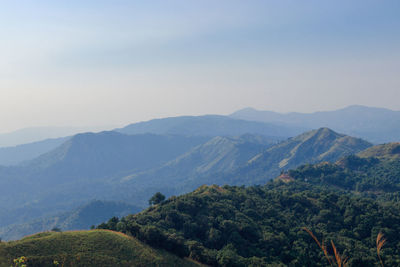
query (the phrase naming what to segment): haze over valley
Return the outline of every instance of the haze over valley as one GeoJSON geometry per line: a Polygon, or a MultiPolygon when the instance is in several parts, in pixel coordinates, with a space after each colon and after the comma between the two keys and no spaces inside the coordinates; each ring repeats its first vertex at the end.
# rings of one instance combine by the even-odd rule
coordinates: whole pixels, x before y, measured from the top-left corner
{"type": "Polygon", "coordinates": [[[276,1],[201,0],[97,1],[22,1],[4,2],[0,9],[0,198],[0,266],[94,266],[99,267],[122,266],[313,267],[331,266],[346,267],[400,266],[400,2],[395,0],[276,1]]]}

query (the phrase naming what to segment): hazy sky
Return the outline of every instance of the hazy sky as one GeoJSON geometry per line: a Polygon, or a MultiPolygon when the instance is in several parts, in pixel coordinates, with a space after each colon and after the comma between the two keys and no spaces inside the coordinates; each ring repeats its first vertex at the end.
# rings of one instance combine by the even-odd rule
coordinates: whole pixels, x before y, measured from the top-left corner
{"type": "Polygon", "coordinates": [[[182,0],[136,1],[102,0],[84,1],[66,0],[62,1],[21,0],[17,1],[1,1],[0,16],[0,132],[31,126],[56,125],[56,126],[122,124],[159,117],[182,115],[195,115],[209,113],[226,114],[248,106],[263,110],[312,112],[318,110],[331,110],[354,104],[384,107],[400,111],[400,1],[396,0],[316,0],[312,1],[266,0],[182,0]]]}

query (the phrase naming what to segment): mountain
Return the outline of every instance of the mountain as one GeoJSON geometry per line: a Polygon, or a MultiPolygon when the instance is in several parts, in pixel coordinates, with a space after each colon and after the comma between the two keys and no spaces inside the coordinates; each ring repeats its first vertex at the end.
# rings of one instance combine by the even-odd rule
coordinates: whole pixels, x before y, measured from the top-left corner
{"type": "Polygon", "coordinates": [[[375,143],[381,143],[399,141],[400,123],[400,112],[382,108],[369,107],[354,105],[339,110],[310,113],[289,113],[283,114],[270,111],[261,111],[249,108],[237,111],[229,116],[233,118],[245,120],[256,121],[271,123],[282,123],[293,126],[300,126],[313,129],[323,127],[327,127],[339,132],[349,135],[359,137],[375,143]]]}
{"type": "Polygon", "coordinates": [[[126,135],[115,132],[102,132],[97,134],[89,133],[76,135],[55,149],[35,159],[18,166],[8,167],[0,167],[0,226],[24,222],[57,212],[58,213],[69,210],[93,199],[114,200],[121,200],[122,197],[118,199],[122,189],[130,196],[129,201],[133,198],[128,188],[118,187],[113,191],[111,186],[117,182],[112,179],[116,176],[157,167],[179,156],[194,147],[208,140],[206,137],[161,136],[152,134],[134,135],[126,135]]]}
{"type": "Polygon", "coordinates": [[[78,134],[54,150],[24,164],[25,170],[39,173],[43,176],[50,177],[55,182],[59,182],[55,178],[60,179],[64,177],[71,179],[86,178],[94,177],[98,178],[126,171],[136,171],[154,167],[162,163],[177,157],[191,148],[208,140],[206,137],[188,137],[182,136],[146,134],[134,135],[127,135],[116,132],[111,131],[107,132],[78,134]]]}
{"type": "Polygon", "coordinates": [[[8,147],[31,143],[41,141],[47,139],[52,139],[69,136],[79,133],[92,131],[96,132],[111,128],[110,126],[100,126],[96,127],[33,127],[20,129],[12,132],[6,133],[0,133],[0,147],[8,147]]]}
{"type": "MultiPolygon", "coordinates": [[[[205,143],[192,149],[188,152],[165,165],[165,167],[185,172],[187,176],[187,171],[199,174],[210,173],[230,172],[239,166],[245,163],[255,155],[261,152],[273,144],[276,143],[274,139],[264,138],[266,137],[247,134],[237,137],[216,137],[205,143]]],[[[163,173],[166,170],[162,170],[163,173]]]]}
{"type": "Polygon", "coordinates": [[[94,266],[98,267],[119,266],[174,266],[179,267],[202,266],[194,261],[187,260],[161,250],[152,248],[136,239],[120,233],[102,230],[91,230],[93,231],[57,232],[47,232],[33,235],[18,241],[0,243],[0,266],[23,266],[22,264],[16,265],[12,260],[24,257],[26,266],[94,266]]]}
{"type": "Polygon", "coordinates": [[[131,235],[156,248],[162,248],[181,257],[185,256],[210,266],[325,266],[329,265],[320,249],[313,239],[303,228],[306,227],[315,233],[319,240],[324,239],[329,254],[333,254],[331,239],[342,257],[348,259],[348,266],[379,266],[374,242],[379,232],[383,233],[387,242],[383,249],[385,266],[397,266],[400,259],[400,250],[397,245],[400,240],[400,208],[397,202],[380,202],[370,198],[363,198],[351,193],[336,192],[335,188],[327,189],[296,181],[287,184],[276,181],[263,186],[238,187],[232,186],[202,186],[190,193],[176,197],[172,197],[139,213],[122,218],[119,222],[111,220],[106,224],[101,224],[102,228],[121,231],[131,235]]]}
{"type": "Polygon", "coordinates": [[[145,133],[182,135],[195,136],[239,136],[247,133],[267,136],[272,137],[290,137],[298,134],[308,129],[301,126],[287,126],[280,124],[256,122],[234,119],[226,116],[212,115],[207,115],[203,116],[189,116],[173,117],[153,120],[131,124],[123,128],[114,130],[126,134],[141,134],[145,133]]]}
{"type": "Polygon", "coordinates": [[[333,161],[344,155],[357,152],[369,146],[365,141],[338,134],[328,129],[320,129],[306,133],[277,144],[275,138],[249,134],[236,137],[217,137],[162,135],[149,134],[129,135],[116,132],[87,133],[76,135],[52,151],[19,166],[9,167],[0,167],[0,227],[30,222],[34,219],[47,218],[73,209],[93,199],[123,201],[141,207],[147,207],[150,196],[159,191],[168,196],[177,195],[188,192],[203,184],[232,184],[248,185],[264,182],[277,176],[282,169],[287,169],[301,164],[328,160],[333,161]]]}
{"type": "Polygon", "coordinates": [[[371,147],[355,155],[348,156],[341,159],[334,163],[324,163],[312,165],[305,165],[288,172],[288,176],[293,180],[298,180],[317,185],[328,187],[333,187],[337,190],[339,189],[361,193],[372,196],[375,198],[380,197],[386,199],[398,199],[400,190],[400,143],[387,144],[371,147]]]}
{"type": "MultiPolygon", "coordinates": [[[[15,237],[47,229],[69,214],[59,215],[60,211],[67,211],[91,199],[120,200],[143,207],[148,206],[148,199],[159,190],[168,195],[185,193],[195,188],[193,185],[187,186],[187,181],[203,176],[221,172],[228,172],[243,164],[275,142],[275,138],[247,134],[239,137],[216,137],[212,138],[199,136],[192,137],[148,134],[128,135],[115,132],[103,132],[98,134],[89,133],[76,135],[56,149],[20,166],[0,169],[3,176],[0,199],[8,205],[0,209],[1,226],[3,226],[3,238],[15,237]]],[[[61,229],[68,229],[60,223],[61,229]]]]}
{"type": "Polygon", "coordinates": [[[274,178],[279,175],[282,171],[294,168],[307,163],[313,163],[327,161],[333,162],[346,155],[357,153],[373,145],[361,139],[352,137],[337,133],[327,128],[321,128],[319,129],[310,131],[270,147],[261,153],[252,158],[248,163],[229,175],[221,177],[224,181],[219,181],[219,185],[224,182],[230,184],[262,184],[269,180],[274,178]]]}
{"type": "Polygon", "coordinates": [[[175,159],[157,168],[142,172],[134,172],[116,179],[112,187],[116,191],[124,192],[124,189],[117,189],[121,184],[130,189],[130,193],[136,196],[135,200],[144,205],[153,194],[159,191],[168,196],[177,195],[188,192],[204,184],[217,184],[222,185],[226,184],[243,185],[262,184],[276,177],[283,171],[308,163],[327,161],[334,162],[345,155],[354,154],[371,146],[371,144],[363,140],[336,133],[326,127],[299,135],[279,143],[271,141],[267,138],[263,138],[251,135],[246,135],[238,137],[216,137],[203,144],[196,147],[175,159]]]}
{"type": "MultiPolygon", "coordinates": [[[[127,188],[131,188],[131,192],[136,196],[136,201],[142,201],[144,204],[155,192],[160,191],[167,195],[180,194],[191,191],[196,188],[198,183],[204,184],[203,178],[211,176],[213,177],[225,173],[229,173],[245,163],[253,157],[267,148],[277,141],[266,137],[247,134],[237,137],[215,137],[205,143],[195,147],[177,158],[172,160],[157,168],[142,172],[135,172],[129,175],[123,176],[118,180],[127,188]]],[[[118,187],[120,183],[115,183],[118,187]]]]}
{"type": "Polygon", "coordinates": [[[13,165],[17,165],[25,161],[31,160],[37,157],[54,149],[63,143],[68,140],[69,137],[59,137],[61,138],[46,139],[41,141],[25,144],[9,147],[0,147],[0,165],[6,166],[13,165]]]}
{"type": "Polygon", "coordinates": [[[70,230],[88,230],[92,225],[96,225],[115,216],[119,217],[138,212],[142,209],[139,207],[121,202],[103,201],[95,200],[97,201],[92,201],[72,211],[65,212],[60,214],[54,214],[43,218],[37,219],[20,224],[15,224],[0,228],[0,236],[2,240],[16,240],[28,235],[40,232],[49,231],[54,228],[58,228],[63,231],[70,230]]]}

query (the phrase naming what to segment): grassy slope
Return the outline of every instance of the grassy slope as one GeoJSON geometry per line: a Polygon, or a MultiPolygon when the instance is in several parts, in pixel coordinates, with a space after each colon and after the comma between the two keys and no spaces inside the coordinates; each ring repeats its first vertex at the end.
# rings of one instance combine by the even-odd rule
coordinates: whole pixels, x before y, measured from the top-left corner
{"type": "Polygon", "coordinates": [[[130,237],[123,234],[104,230],[93,230],[91,231],[79,231],[58,233],[54,232],[45,232],[26,237],[18,241],[4,242],[0,244],[0,266],[10,266],[13,259],[22,256],[26,256],[28,260],[28,266],[54,266],[52,261],[57,260],[61,265],[68,266],[199,266],[198,264],[175,256],[164,251],[154,249],[142,243],[136,239],[130,237]]]}
{"type": "Polygon", "coordinates": [[[372,157],[376,157],[381,159],[385,159],[392,160],[400,159],[400,142],[394,142],[396,143],[391,143],[374,146],[367,149],[359,153],[358,152],[358,156],[365,158],[372,157]]]}

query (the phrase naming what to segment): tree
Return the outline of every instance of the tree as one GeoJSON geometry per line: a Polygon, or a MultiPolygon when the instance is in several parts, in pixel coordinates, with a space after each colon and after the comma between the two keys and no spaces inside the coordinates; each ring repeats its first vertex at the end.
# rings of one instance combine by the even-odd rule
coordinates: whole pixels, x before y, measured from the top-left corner
{"type": "Polygon", "coordinates": [[[155,193],[149,200],[149,204],[152,205],[158,204],[164,201],[166,197],[162,194],[159,192],[155,193]]]}

